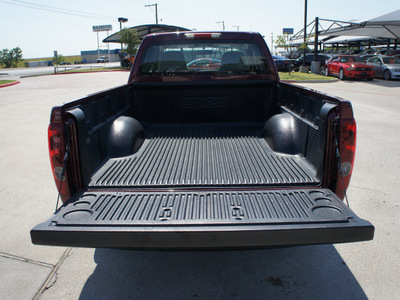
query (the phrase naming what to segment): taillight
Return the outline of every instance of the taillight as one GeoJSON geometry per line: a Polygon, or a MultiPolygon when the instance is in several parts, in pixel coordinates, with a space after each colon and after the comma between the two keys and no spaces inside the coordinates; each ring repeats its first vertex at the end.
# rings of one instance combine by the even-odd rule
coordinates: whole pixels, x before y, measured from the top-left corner
{"type": "Polygon", "coordinates": [[[339,143],[340,165],[340,172],[338,172],[336,188],[336,194],[342,199],[344,198],[345,192],[349,185],[354,164],[355,153],[356,149],[356,123],[353,117],[352,119],[342,119],[340,123],[339,143]]]}
{"type": "Polygon", "coordinates": [[[50,161],[54,179],[58,190],[59,190],[62,201],[65,202],[70,196],[70,191],[68,181],[66,180],[67,176],[66,169],[62,175],[64,165],[63,165],[65,154],[65,144],[63,128],[62,116],[60,107],[53,107],[51,114],[50,123],[48,129],[48,135],[49,151],[50,161]]]}

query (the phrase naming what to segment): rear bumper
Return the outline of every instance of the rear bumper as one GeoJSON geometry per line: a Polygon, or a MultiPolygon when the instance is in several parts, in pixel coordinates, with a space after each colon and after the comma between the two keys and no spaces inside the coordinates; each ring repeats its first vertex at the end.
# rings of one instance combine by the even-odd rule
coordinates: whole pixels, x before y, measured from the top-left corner
{"type": "Polygon", "coordinates": [[[338,243],[371,240],[374,234],[374,227],[368,222],[359,218],[348,208],[330,190],[315,189],[307,190],[240,191],[236,192],[181,192],[137,193],[92,193],[82,195],[62,208],[45,223],[40,224],[30,231],[33,244],[62,246],[127,248],[140,249],[166,249],[255,248],[294,245],[338,243]]]}

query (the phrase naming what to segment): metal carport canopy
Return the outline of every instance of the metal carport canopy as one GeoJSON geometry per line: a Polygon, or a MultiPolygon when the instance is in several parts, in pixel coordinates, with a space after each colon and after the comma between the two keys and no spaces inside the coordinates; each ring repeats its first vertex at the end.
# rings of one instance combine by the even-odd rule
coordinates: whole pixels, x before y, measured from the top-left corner
{"type": "MultiPolygon", "coordinates": [[[[134,29],[137,33],[138,34],[140,39],[142,39],[147,35],[153,33],[167,32],[188,31],[192,31],[189,29],[185,28],[171,25],[151,24],[148,24],[144,25],[140,25],[128,28],[130,29],[134,29]]],[[[119,31],[109,36],[103,40],[103,43],[120,43],[120,35],[121,31],[119,31]]]]}
{"type": "Polygon", "coordinates": [[[369,41],[376,42],[386,42],[386,39],[380,39],[376,37],[368,36],[334,36],[336,37],[328,36],[330,37],[320,40],[324,44],[338,44],[349,43],[364,42],[364,43],[369,41]]]}
{"type": "Polygon", "coordinates": [[[390,13],[359,23],[352,23],[349,25],[337,28],[328,29],[319,33],[320,36],[366,36],[383,38],[400,39],[400,9],[390,13]]]}

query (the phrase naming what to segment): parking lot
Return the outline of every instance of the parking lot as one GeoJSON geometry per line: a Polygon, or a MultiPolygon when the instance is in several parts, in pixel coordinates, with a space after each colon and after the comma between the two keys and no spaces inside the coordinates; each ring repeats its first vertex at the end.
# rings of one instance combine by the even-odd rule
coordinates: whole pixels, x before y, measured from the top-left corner
{"type": "Polygon", "coordinates": [[[400,292],[398,273],[400,266],[400,210],[398,201],[400,172],[400,81],[341,81],[325,83],[306,83],[305,86],[352,101],[358,129],[356,161],[348,195],[351,208],[361,217],[373,223],[376,229],[374,241],[336,245],[324,245],[245,251],[169,252],[71,248],[36,246],[31,244],[29,232],[33,226],[46,220],[55,210],[57,194],[50,168],[47,145],[47,129],[51,107],[89,94],[125,83],[128,77],[128,72],[112,72],[108,73],[58,75],[24,78],[19,85],[0,89],[0,219],[0,299],[101,299],[336,299],[397,299],[400,292]]]}

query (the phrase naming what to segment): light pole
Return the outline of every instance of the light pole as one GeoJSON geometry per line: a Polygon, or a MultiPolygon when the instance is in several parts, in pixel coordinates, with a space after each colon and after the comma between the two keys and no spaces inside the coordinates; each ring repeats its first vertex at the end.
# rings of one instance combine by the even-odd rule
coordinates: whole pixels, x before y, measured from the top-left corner
{"type": "MultiPolygon", "coordinates": [[[[120,32],[122,32],[122,23],[126,23],[128,20],[128,19],[123,17],[119,17],[118,20],[118,21],[120,24],[120,32]]],[[[123,45],[121,41],[121,54],[122,56],[123,45]]]]}
{"type": "Polygon", "coordinates": [[[123,17],[119,17],[118,20],[118,21],[120,24],[120,29],[122,32],[122,23],[126,23],[128,20],[128,19],[123,17]]]}

